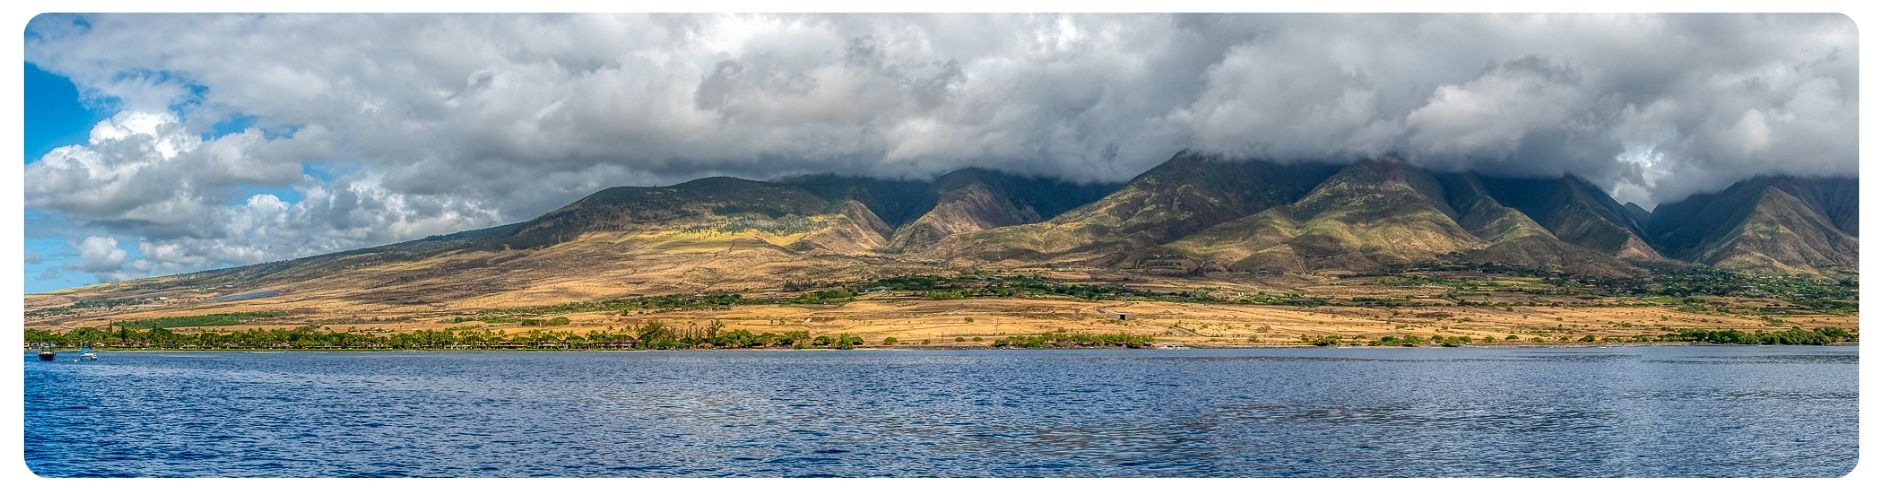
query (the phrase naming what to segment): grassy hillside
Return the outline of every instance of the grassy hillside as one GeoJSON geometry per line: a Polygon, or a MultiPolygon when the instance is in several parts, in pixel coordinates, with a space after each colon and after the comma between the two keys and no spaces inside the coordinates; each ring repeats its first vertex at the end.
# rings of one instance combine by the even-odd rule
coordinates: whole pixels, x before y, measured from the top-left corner
{"type": "Polygon", "coordinates": [[[929,249],[948,236],[1040,221],[1096,200],[1120,185],[1104,184],[1082,185],[1044,178],[1024,177],[986,169],[970,168],[949,173],[938,178],[927,191],[933,203],[932,207],[912,222],[901,226],[889,241],[889,250],[897,252],[912,252],[929,249]]]}
{"type": "Polygon", "coordinates": [[[1656,208],[1648,224],[1657,245],[1671,257],[1725,268],[1811,275],[1828,270],[1854,270],[1858,267],[1857,210],[1858,189],[1856,180],[1762,177],[1745,180],[1719,192],[1701,194],[1656,208]]]}
{"type": "Polygon", "coordinates": [[[1364,162],[1343,169],[1296,202],[1216,226],[1173,243],[1169,247],[1241,271],[1283,272],[1330,269],[1372,270],[1413,264],[1466,248],[1478,240],[1455,222],[1456,212],[1446,203],[1440,183],[1428,173],[1397,162],[1364,162]]]}
{"type": "Polygon", "coordinates": [[[936,252],[940,257],[986,261],[1043,261],[1091,264],[1121,264],[1140,250],[1173,241],[1224,222],[1297,200],[1338,168],[1318,165],[1290,165],[1271,162],[1233,160],[1185,152],[1141,175],[1122,188],[1096,201],[1040,223],[1000,228],[955,237],[936,252]]]}
{"type": "Polygon", "coordinates": [[[780,183],[807,191],[827,201],[836,203],[852,200],[864,205],[890,227],[897,228],[909,223],[930,208],[934,201],[928,190],[934,185],[926,181],[908,180],[892,180],[858,177],[839,176],[831,174],[817,174],[791,177],[779,180],[780,183]]]}
{"type": "Polygon", "coordinates": [[[1641,225],[1632,212],[1594,185],[1571,176],[1558,178],[1480,178],[1494,199],[1506,206],[1514,208],[1526,214],[1562,241],[1628,260],[1657,260],[1660,256],[1645,240],[1641,225]]]}

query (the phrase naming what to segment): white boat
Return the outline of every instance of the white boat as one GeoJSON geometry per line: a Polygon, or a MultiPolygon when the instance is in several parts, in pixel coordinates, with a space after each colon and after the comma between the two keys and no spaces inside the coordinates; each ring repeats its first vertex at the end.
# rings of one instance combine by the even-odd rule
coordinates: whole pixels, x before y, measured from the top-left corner
{"type": "Polygon", "coordinates": [[[93,352],[85,352],[80,355],[79,359],[76,359],[75,362],[82,361],[94,361],[98,360],[97,354],[93,352]]]}

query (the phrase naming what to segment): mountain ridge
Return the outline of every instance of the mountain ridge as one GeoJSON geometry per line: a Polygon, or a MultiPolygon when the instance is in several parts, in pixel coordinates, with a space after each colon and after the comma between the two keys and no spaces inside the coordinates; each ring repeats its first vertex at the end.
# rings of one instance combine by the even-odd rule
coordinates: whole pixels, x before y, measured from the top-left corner
{"type": "Polygon", "coordinates": [[[863,277],[928,269],[1067,268],[1137,271],[1156,275],[1261,277],[1391,272],[1436,263],[1483,264],[1601,276],[1630,276],[1693,264],[1736,270],[1818,276],[1857,270],[1857,181],[1840,178],[1761,177],[1657,207],[1646,216],[1576,177],[1520,178],[1429,171],[1393,158],[1339,163],[1242,160],[1184,151],[1124,184],[1079,184],[971,167],[921,182],[815,175],[763,181],[718,176],[665,186],[606,188],[527,221],[386,245],[269,263],[93,286],[85,289],[202,287],[206,285],[283,286],[331,291],[334,296],[440,302],[461,297],[556,297],[558,288],[537,285],[571,283],[610,292],[761,288],[806,279],[863,277]]]}
{"type": "Polygon", "coordinates": [[[1700,194],[1656,207],[1649,220],[1656,241],[1670,257],[1723,268],[1767,271],[1797,274],[1818,274],[1821,270],[1833,268],[1856,269],[1858,265],[1858,182],[1852,179],[1764,176],[1743,180],[1719,192],[1700,194]]]}

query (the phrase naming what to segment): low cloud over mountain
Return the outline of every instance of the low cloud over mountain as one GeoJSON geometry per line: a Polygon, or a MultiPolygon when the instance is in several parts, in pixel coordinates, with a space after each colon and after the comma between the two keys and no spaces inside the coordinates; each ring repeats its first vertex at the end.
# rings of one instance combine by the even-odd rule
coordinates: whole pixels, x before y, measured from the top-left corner
{"type": "Polygon", "coordinates": [[[108,114],[82,143],[30,158],[25,177],[30,233],[67,248],[32,252],[48,266],[113,279],[308,255],[525,220],[611,185],[664,185],[713,174],[763,179],[811,173],[926,179],[972,165],[1081,183],[1125,181],[1184,149],[1248,159],[1348,161],[1390,155],[1431,170],[1522,177],[1573,175],[1647,209],[1759,175],[1850,176],[1857,174],[1857,31],[1840,15],[957,15],[459,16],[435,15],[43,15],[27,26],[27,62],[72,81],[89,104],[108,114]]]}

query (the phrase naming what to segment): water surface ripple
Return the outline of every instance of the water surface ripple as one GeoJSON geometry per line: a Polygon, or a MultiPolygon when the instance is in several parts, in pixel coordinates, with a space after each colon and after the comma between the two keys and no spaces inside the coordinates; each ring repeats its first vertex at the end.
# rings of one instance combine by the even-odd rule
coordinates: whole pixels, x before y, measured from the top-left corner
{"type": "Polygon", "coordinates": [[[1628,347],[1624,348],[1294,349],[1147,351],[864,350],[844,352],[260,353],[106,353],[99,362],[25,361],[25,460],[42,476],[1622,476],[1837,476],[1849,472],[1858,456],[1857,347],[1628,347]]]}

